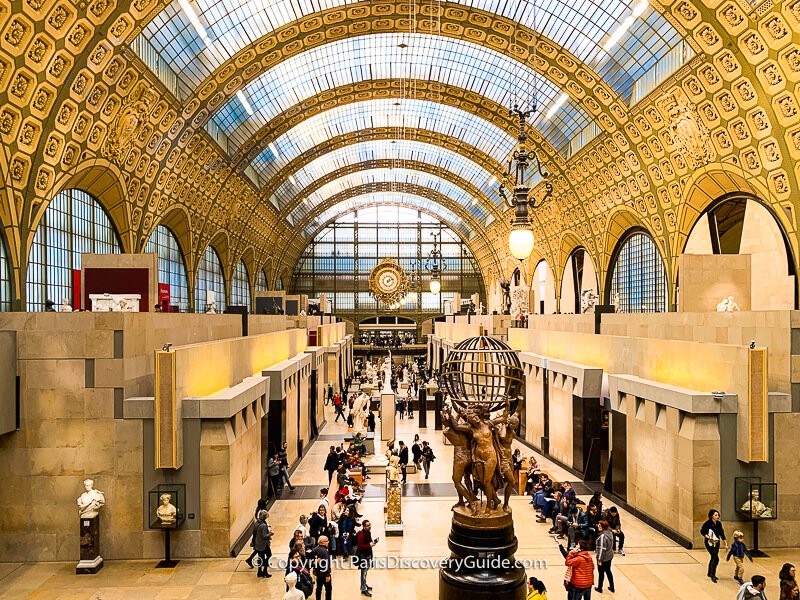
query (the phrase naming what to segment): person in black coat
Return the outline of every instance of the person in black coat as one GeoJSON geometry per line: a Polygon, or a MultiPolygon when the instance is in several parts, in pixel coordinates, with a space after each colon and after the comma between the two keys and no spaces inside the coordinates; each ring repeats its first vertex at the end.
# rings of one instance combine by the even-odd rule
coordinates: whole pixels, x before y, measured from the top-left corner
{"type": "Polygon", "coordinates": [[[409,460],[409,450],[402,440],[399,443],[399,463],[401,467],[402,477],[402,483],[405,484],[407,480],[407,467],[409,460]]]}
{"type": "Polygon", "coordinates": [[[714,583],[717,583],[716,570],[719,563],[719,556],[720,544],[724,543],[726,551],[728,546],[723,526],[720,520],[720,514],[718,510],[713,509],[708,512],[708,519],[701,527],[700,532],[704,539],[704,545],[710,556],[707,575],[714,583]]]}
{"type": "Polygon", "coordinates": [[[328,482],[330,483],[339,465],[339,458],[337,454],[334,446],[330,446],[330,450],[325,462],[324,469],[328,474],[328,482]]]}
{"type": "Polygon", "coordinates": [[[422,450],[419,441],[419,436],[417,435],[415,439],[414,443],[411,448],[412,458],[413,456],[413,462],[418,469],[420,468],[420,462],[422,455],[422,450]]]}

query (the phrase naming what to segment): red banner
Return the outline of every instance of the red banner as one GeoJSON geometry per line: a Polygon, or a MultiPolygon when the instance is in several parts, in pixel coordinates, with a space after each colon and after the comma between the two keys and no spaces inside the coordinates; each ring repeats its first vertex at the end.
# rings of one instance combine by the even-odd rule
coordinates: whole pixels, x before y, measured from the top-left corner
{"type": "MultiPolygon", "coordinates": [[[[73,306],[73,310],[77,311],[81,309],[81,300],[82,296],[81,291],[81,269],[72,271],[73,296],[72,300],[73,306]]],[[[53,299],[57,306],[63,301],[62,297],[57,299],[53,299]]]]}
{"type": "Polygon", "coordinates": [[[168,312],[170,305],[170,284],[159,283],[158,286],[159,304],[163,312],[168,312]]]}

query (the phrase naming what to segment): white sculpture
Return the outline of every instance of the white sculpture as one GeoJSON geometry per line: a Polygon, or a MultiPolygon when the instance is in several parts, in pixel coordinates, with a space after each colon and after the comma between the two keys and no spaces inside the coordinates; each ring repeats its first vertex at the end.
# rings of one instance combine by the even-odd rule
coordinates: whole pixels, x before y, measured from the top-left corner
{"type": "Polygon", "coordinates": [[[717,312],[729,312],[740,311],[738,304],[734,300],[734,296],[729,296],[722,299],[722,301],[718,304],[716,308],[717,312]]]}
{"type": "Polygon", "coordinates": [[[88,479],[84,481],[85,491],[77,500],[80,518],[93,518],[98,516],[98,511],[105,503],[104,493],[93,488],[93,479],[88,479]]]}
{"type": "Polygon", "coordinates": [[[400,481],[401,477],[401,470],[399,466],[399,462],[400,458],[398,455],[394,454],[389,457],[389,461],[386,468],[386,477],[387,483],[396,483],[400,481]]]}
{"type": "Polygon", "coordinates": [[[383,385],[382,393],[392,393],[393,391],[391,385],[392,370],[391,361],[391,351],[388,357],[384,361],[382,368],[384,380],[383,385]]]}
{"type": "Polygon", "coordinates": [[[353,422],[352,431],[354,438],[357,433],[363,433],[367,430],[364,423],[366,411],[370,399],[368,395],[362,392],[355,400],[351,410],[351,414],[353,422]]]}
{"type": "Polygon", "coordinates": [[[65,313],[73,312],[73,308],[72,307],[69,303],[69,299],[65,297],[62,302],[62,303],[59,308],[59,312],[67,312],[65,313]]]}
{"type": "Polygon", "coordinates": [[[772,512],[770,507],[768,507],[760,501],[760,492],[756,489],[752,489],[750,493],[750,498],[742,505],[741,510],[751,515],[752,518],[772,518],[772,512]]]}
{"type": "Polygon", "coordinates": [[[105,293],[103,294],[90,294],[90,299],[92,308],[92,312],[139,312],[141,295],[137,294],[113,294],[105,293]]]}
{"type": "Polygon", "coordinates": [[[622,312],[620,306],[620,296],[618,292],[614,292],[613,297],[613,304],[615,308],[615,312],[622,312]]]}
{"type": "Polygon", "coordinates": [[[175,506],[171,504],[171,494],[167,493],[160,494],[161,503],[156,510],[156,514],[162,525],[173,525],[176,521],[177,510],[175,506]]]}
{"type": "Polygon", "coordinates": [[[215,301],[211,301],[213,302],[208,303],[206,307],[206,314],[218,314],[217,311],[217,306],[215,301]]]}
{"type": "Polygon", "coordinates": [[[599,296],[595,293],[593,289],[590,289],[582,291],[581,296],[581,308],[583,313],[593,312],[594,308],[597,303],[599,296]]]}

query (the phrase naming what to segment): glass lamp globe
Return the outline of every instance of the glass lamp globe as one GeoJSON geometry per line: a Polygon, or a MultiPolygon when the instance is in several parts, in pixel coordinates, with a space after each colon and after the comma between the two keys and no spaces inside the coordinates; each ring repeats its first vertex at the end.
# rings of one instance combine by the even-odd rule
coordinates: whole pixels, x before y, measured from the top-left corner
{"type": "Polygon", "coordinates": [[[438,295],[441,289],[441,282],[437,279],[432,279],[430,282],[430,290],[434,295],[438,295]]]}
{"type": "Polygon", "coordinates": [[[530,255],[534,246],[534,236],[532,231],[527,228],[514,228],[509,235],[509,249],[512,256],[518,260],[526,260],[530,255]]]}

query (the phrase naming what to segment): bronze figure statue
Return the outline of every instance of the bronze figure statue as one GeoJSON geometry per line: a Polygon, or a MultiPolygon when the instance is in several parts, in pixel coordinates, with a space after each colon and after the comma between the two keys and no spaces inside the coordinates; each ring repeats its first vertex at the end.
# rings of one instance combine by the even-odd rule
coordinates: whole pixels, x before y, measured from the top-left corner
{"type": "Polygon", "coordinates": [[[459,417],[450,405],[441,410],[443,434],[454,447],[454,452],[452,480],[457,491],[459,499],[457,504],[453,508],[460,506],[466,506],[472,509],[473,516],[480,510],[480,504],[472,489],[472,460],[471,437],[468,432],[458,428],[459,417]]]}

